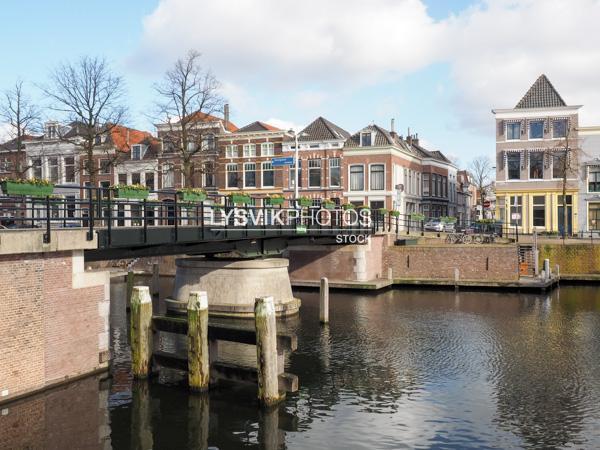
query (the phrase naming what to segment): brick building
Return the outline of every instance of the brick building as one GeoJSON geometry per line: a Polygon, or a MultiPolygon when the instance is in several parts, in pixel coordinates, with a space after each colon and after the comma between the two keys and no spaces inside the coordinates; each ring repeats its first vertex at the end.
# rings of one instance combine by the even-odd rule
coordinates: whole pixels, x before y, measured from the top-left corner
{"type": "MultiPolygon", "coordinates": [[[[348,132],[323,117],[318,117],[301,131],[298,135],[299,173],[299,184],[298,188],[299,196],[313,198],[314,203],[318,204],[322,199],[331,199],[340,204],[344,193],[343,182],[344,177],[343,166],[343,148],[345,141],[351,136],[348,132]]],[[[284,171],[283,188],[287,198],[293,198],[295,193],[295,166],[286,166],[284,171]]],[[[283,155],[294,157],[295,153],[295,139],[289,135],[283,145],[283,155]]]]}

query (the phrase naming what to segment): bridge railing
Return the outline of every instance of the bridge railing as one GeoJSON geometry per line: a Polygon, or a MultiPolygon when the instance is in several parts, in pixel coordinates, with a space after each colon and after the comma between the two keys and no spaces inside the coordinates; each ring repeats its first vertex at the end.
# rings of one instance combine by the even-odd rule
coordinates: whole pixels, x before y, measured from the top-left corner
{"type": "Polygon", "coordinates": [[[60,194],[38,197],[16,195],[0,196],[0,229],[25,228],[44,229],[44,242],[50,242],[53,228],[87,228],[87,240],[92,240],[97,229],[106,230],[110,239],[113,229],[135,227],[145,230],[150,227],[173,227],[176,236],[178,227],[194,227],[218,229],[293,229],[303,232],[331,230],[332,234],[337,231],[350,230],[371,233],[375,231],[375,221],[361,220],[359,215],[346,212],[338,206],[328,211],[317,206],[299,208],[295,199],[286,199],[282,205],[268,206],[261,197],[250,197],[250,204],[234,205],[228,196],[209,194],[203,202],[181,202],[176,190],[152,191],[147,199],[133,199],[115,198],[115,189],[108,188],[81,186],[54,186],[60,194]]]}

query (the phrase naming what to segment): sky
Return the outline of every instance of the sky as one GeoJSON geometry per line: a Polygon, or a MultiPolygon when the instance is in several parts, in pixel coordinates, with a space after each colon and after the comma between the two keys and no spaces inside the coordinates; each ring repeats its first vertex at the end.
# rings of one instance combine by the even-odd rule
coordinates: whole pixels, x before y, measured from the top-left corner
{"type": "Polygon", "coordinates": [[[211,69],[222,84],[222,92],[231,105],[231,119],[238,127],[259,119],[278,126],[300,128],[322,115],[352,133],[374,122],[388,129],[394,117],[398,134],[417,133],[428,148],[440,150],[466,167],[475,156],[495,154],[493,108],[512,108],[540,74],[545,73],[568,104],[584,105],[581,111],[581,125],[600,125],[600,116],[600,0],[229,0],[225,1],[187,0],[89,0],[74,8],[71,0],[2,1],[0,39],[5,42],[0,73],[0,91],[6,90],[19,78],[24,79],[31,96],[43,105],[47,102],[36,87],[47,82],[48,72],[58,64],[86,55],[103,56],[126,81],[130,114],[128,125],[154,132],[150,115],[155,97],[152,87],[175,61],[192,49],[202,52],[202,65],[211,69]]]}

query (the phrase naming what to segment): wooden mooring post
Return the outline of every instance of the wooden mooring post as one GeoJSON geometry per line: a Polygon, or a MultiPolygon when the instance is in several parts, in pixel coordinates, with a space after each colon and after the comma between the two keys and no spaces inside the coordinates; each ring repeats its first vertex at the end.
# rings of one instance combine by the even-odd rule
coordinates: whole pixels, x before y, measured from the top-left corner
{"type": "Polygon", "coordinates": [[[258,383],[258,397],[262,405],[267,406],[271,406],[276,404],[284,398],[284,394],[279,394],[278,383],[278,371],[277,336],[275,310],[273,301],[273,297],[269,296],[261,297],[255,299],[255,317],[258,383]]]}
{"type": "Polygon", "coordinates": [[[327,324],[329,321],[329,285],[327,277],[322,277],[320,281],[320,324],[327,324]]]}
{"type": "Polygon", "coordinates": [[[132,358],[132,370],[134,378],[146,378],[150,373],[152,357],[152,344],[153,340],[152,329],[152,303],[149,288],[146,286],[136,286],[132,287],[131,308],[130,338],[132,358]]]}
{"type": "Polygon", "coordinates": [[[159,295],[160,285],[160,277],[159,264],[155,263],[152,266],[152,281],[151,285],[152,289],[152,296],[154,297],[159,295]]]}
{"type": "Polygon", "coordinates": [[[134,284],[134,274],[133,270],[128,270],[126,277],[126,297],[127,305],[131,305],[131,302],[134,284]]]}
{"type": "Polygon", "coordinates": [[[210,376],[208,334],[208,304],[207,293],[204,291],[194,291],[190,293],[187,307],[188,323],[188,380],[190,389],[194,391],[208,391],[210,376]]]}

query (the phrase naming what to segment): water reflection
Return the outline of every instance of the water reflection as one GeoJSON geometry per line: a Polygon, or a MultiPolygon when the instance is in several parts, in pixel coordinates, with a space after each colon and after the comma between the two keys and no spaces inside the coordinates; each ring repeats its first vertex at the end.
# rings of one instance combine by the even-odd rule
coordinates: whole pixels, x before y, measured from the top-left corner
{"type": "MultiPolygon", "coordinates": [[[[299,376],[300,390],[274,409],[260,410],[253,385],[223,384],[203,395],[190,394],[167,374],[149,383],[131,380],[125,302],[118,285],[114,286],[111,315],[112,377],[109,383],[87,378],[64,389],[12,405],[8,415],[0,417],[0,448],[228,449],[399,448],[596,448],[600,446],[600,325],[600,290],[592,287],[563,287],[549,295],[393,290],[374,295],[332,292],[329,326],[319,325],[317,292],[299,291],[303,304],[300,317],[277,324],[281,329],[298,333],[299,349],[286,360],[286,370],[299,376]]],[[[176,342],[166,336],[161,345],[176,347],[176,342]]]]}

